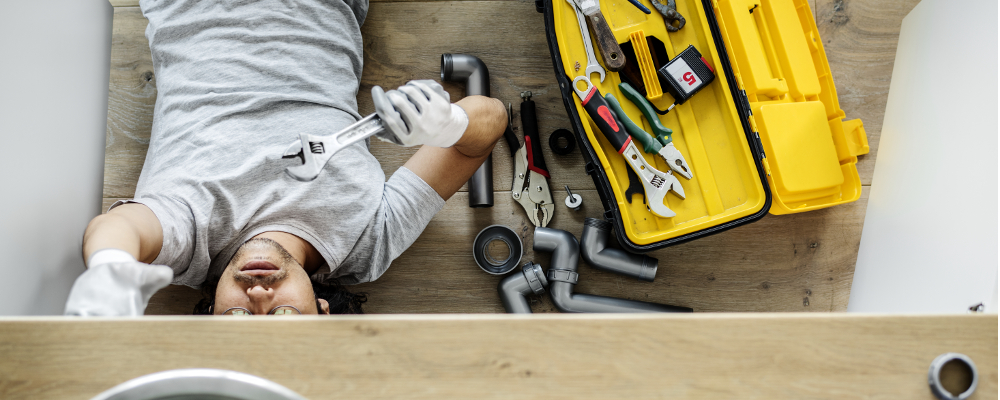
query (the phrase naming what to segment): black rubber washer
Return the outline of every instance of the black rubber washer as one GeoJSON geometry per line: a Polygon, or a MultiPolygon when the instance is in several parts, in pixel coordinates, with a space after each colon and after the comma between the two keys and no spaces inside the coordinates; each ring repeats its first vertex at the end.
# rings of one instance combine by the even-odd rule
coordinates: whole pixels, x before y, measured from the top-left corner
{"type": "Polygon", "coordinates": [[[549,144],[553,153],[560,155],[566,155],[570,153],[575,149],[576,143],[575,138],[572,132],[566,129],[558,129],[551,134],[549,138],[549,144]],[[563,147],[559,145],[559,138],[565,138],[567,145],[563,147]]]}
{"type": "Polygon", "coordinates": [[[478,266],[484,271],[490,274],[497,275],[502,275],[507,273],[517,267],[521,258],[522,250],[522,244],[518,235],[511,228],[501,225],[492,225],[482,230],[476,237],[473,244],[473,256],[478,266]],[[487,253],[487,246],[492,242],[499,240],[507,245],[510,251],[506,259],[502,260],[496,260],[487,253]]]}

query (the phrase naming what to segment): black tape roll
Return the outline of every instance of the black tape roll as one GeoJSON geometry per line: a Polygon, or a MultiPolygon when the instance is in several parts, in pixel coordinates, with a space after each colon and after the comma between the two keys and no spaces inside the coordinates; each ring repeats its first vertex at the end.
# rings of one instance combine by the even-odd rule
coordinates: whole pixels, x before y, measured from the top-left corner
{"type": "Polygon", "coordinates": [[[521,258],[522,250],[522,244],[518,235],[511,228],[501,225],[492,225],[482,230],[476,237],[473,244],[473,256],[478,266],[484,271],[490,274],[497,275],[502,275],[507,273],[517,267],[521,258]],[[510,252],[506,259],[502,260],[497,260],[488,254],[487,249],[488,245],[495,241],[500,241],[504,243],[508,246],[510,252]]]}
{"type": "Polygon", "coordinates": [[[571,131],[564,129],[558,129],[551,134],[549,138],[549,144],[553,153],[560,155],[566,155],[572,152],[575,148],[576,143],[575,138],[571,131]],[[565,138],[567,143],[566,146],[559,146],[559,138],[565,138]]]}

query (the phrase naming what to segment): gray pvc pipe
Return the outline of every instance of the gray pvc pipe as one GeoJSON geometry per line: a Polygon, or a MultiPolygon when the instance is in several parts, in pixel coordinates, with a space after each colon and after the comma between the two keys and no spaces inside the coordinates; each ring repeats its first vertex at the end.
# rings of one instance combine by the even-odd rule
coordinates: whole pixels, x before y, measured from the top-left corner
{"type": "Polygon", "coordinates": [[[534,232],[534,250],[552,252],[551,263],[548,273],[549,292],[554,304],[561,312],[574,313],[626,313],[649,312],[692,312],[690,308],[681,307],[584,294],[574,294],[573,292],[578,276],[576,272],[579,258],[579,243],[573,235],[565,231],[541,227],[537,227],[534,232]]]}
{"type": "MultiPolygon", "coordinates": [[[[465,54],[441,54],[441,79],[445,81],[462,82],[466,84],[466,96],[475,95],[490,96],[489,72],[484,62],[477,57],[465,54]]],[[[477,169],[468,182],[469,206],[475,208],[492,207],[494,201],[492,163],[492,155],[490,155],[481,166],[477,169]]]]}
{"type": "Polygon", "coordinates": [[[545,291],[545,287],[548,283],[540,265],[527,262],[519,273],[514,273],[500,281],[498,285],[498,292],[502,303],[507,313],[532,313],[526,296],[533,294],[542,295],[545,291]]]}
{"type": "Polygon", "coordinates": [[[632,277],[644,281],[653,282],[657,271],[657,259],[643,255],[632,254],[618,249],[606,247],[608,237],[612,229],[612,225],[606,221],[592,218],[586,218],[580,242],[581,255],[584,261],[595,268],[632,277]]]}

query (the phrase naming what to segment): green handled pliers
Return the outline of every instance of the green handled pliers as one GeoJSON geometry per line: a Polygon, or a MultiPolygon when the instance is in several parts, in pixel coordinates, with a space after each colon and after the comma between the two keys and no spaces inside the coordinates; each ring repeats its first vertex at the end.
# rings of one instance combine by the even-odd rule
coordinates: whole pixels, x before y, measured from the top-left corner
{"type": "Polygon", "coordinates": [[[604,96],[611,109],[618,115],[626,130],[634,140],[642,144],[645,152],[659,154],[673,171],[687,179],[692,179],[693,175],[690,168],[681,153],[676,148],[672,140],[672,130],[662,125],[651,105],[634,89],[626,83],[621,83],[619,87],[625,96],[635,104],[649,121],[653,134],[648,133],[636,124],[627,116],[614,96],[609,93],[604,96]]]}

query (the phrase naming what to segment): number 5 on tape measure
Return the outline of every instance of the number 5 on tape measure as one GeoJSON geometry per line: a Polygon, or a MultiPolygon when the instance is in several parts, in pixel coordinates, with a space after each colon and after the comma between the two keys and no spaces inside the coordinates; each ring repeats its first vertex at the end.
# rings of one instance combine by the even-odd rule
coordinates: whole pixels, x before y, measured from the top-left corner
{"type": "Polygon", "coordinates": [[[674,105],[684,103],[688,99],[715,79],[714,71],[697,50],[690,45],[658,71],[666,79],[668,92],[674,97],[675,101],[674,105]]]}

